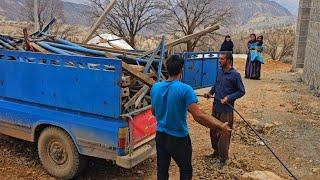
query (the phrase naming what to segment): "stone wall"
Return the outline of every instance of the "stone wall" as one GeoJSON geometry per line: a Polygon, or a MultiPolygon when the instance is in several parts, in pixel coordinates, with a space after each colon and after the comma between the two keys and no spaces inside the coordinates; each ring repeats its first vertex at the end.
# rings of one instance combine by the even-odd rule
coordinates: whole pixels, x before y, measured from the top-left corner
{"type": "Polygon", "coordinates": [[[298,68],[303,67],[304,69],[303,80],[309,85],[320,92],[320,0],[300,0],[300,4],[297,31],[295,57],[295,61],[293,67],[298,68]]]}
{"type": "Polygon", "coordinates": [[[310,7],[311,1],[309,0],[300,0],[299,7],[299,11],[298,18],[296,35],[295,48],[294,59],[293,66],[294,70],[296,68],[303,68],[304,64],[305,56],[305,52],[307,43],[307,39],[309,27],[310,17],[310,7]]]}
{"type": "Polygon", "coordinates": [[[305,50],[304,72],[303,78],[305,82],[309,85],[314,87],[316,90],[320,91],[320,0],[311,0],[310,3],[310,16],[308,32],[306,49],[305,50]]]}

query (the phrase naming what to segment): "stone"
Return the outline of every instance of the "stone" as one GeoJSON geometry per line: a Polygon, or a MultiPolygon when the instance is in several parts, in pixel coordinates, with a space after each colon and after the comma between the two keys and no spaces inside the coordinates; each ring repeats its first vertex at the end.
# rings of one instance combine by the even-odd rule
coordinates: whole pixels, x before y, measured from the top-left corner
{"type": "Polygon", "coordinates": [[[261,141],[258,143],[258,144],[262,146],[265,146],[265,143],[261,141]]]}
{"type": "Polygon", "coordinates": [[[285,179],[280,177],[274,173],[269,171],[255,171],[247,173],[246,173],[238,178],[240,179],[238,180],[285,180],[285,179]]]}
{"type": "Polygon", "coordinates": [[[313,168],[311,169],[313,173],[315,173],[320,172],[320,168],[313,168]]]}

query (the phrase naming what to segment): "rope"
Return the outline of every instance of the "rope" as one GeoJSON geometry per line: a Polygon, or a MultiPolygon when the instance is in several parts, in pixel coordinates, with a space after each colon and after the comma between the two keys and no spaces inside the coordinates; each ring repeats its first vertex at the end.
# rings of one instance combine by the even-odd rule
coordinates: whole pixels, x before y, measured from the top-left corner
{"type": "MultiPolygon", "coordinates": [[[[296,180],[298,180],[298,179],[292,172],[288,167],[280,158],[274,151],[259,134],[248,122],[233,106],[228,103],[227,104],[228,106],[232,108],[234,112],[236,112],[247,125],[255,134],[264,144],[267,148],[280,163],[286,170],[290,175],[292,177],[296,180]]],[[[205,97],[202,95],[197,95],[197,96],[201,97],[205,97]]],[[[215,100],[219,100],[217,99],[212,96],[213,97],[209,97],[215,99],[215,100]]]]}

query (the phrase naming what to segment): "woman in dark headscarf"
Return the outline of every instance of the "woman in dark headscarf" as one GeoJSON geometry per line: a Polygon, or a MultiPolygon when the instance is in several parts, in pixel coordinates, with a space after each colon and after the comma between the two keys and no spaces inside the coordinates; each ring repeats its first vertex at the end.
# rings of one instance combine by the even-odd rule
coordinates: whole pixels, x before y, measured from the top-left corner
{"type": "Polygon", "coordinates": [[[258,48],[258,44],[264,43],[261,41],[262,42],[258,42],[255,34],[251,34],[250,36],[250,40],[247,45],[249,50],[246,65],[245,74],[245,78],[258,80],[260,79],[261,71],[261,66],[262,62],[258,59],[260,58],[256,58],[259,53],[258,51],[257,53],[258,48]]]}
{"type": "Polygon", "coordinates": [[[233,53],[233,49],[234,45],[232,41],[230,36],[228,34],[225,38],[225,40],[221,46],[220,51],[229,51],[233,53]]]}

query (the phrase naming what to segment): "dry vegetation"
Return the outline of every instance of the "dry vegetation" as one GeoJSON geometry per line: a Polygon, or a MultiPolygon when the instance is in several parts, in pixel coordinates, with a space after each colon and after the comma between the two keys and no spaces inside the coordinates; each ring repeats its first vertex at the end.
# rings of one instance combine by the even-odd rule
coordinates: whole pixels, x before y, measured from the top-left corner
{"type": "MultiPolygon", "coordinates": [[[[244,80],[246,88],[247,94],[237,102],[236,107],[251,124],[256,128],[263,128],[262,136],[266,138],[270,144],[281,158],[286,162],[288,166],[299,178],[304,179],[309,175],[309,179],[319,179],[320,173],[320,159],[319,155],[320,143],[317,137],[320,137],[320,101],[311,94],[307,87],[303,86],[298,73],[287,73],[292,66],[276,61],[268,61],[263,68],[263,76],[261,81],[244,80]]],[[[193,157],[194,179],[219,179],[223,180],[236,179],[244,173],[259,170],[264,170],[271,171],[285,178],[290,178],[285,171],[261,143],[245,125],[245,123],[236,116],[231,149],[231,160],[227,166],[221,167],[215,159],[205,157],[212,152],[209,137],[209,131],[195,122],[190,117],[189,121],[190,133],[193,145],[193,157]]],[[[3,180],[20,179],[52,179],[43,168],[37,156],[37,148],[36,144],[0,135],[0,176],[3,180]]],[[[91,159],[85,171],[81,174],[80,179],[116,179],[121,180],[132,179],[151,180],[156,179],[156,158],[152,158],[127,171],[109,162],[103,160],[91,159]]],[[[179,179],[179,169],[172,161],[170,169],[170,178],[174,180],[179,179]]],[[[201,106],[205,112],[210,113],[212,101],[201,98],[199,98],[201,106]]],[[[245,59],[235,59],[235,65],[239,72],[243,72],[245,64],[245,59]]],[[[197,91],[201,93],[208,91],[207,89],[197,91]]]]}

